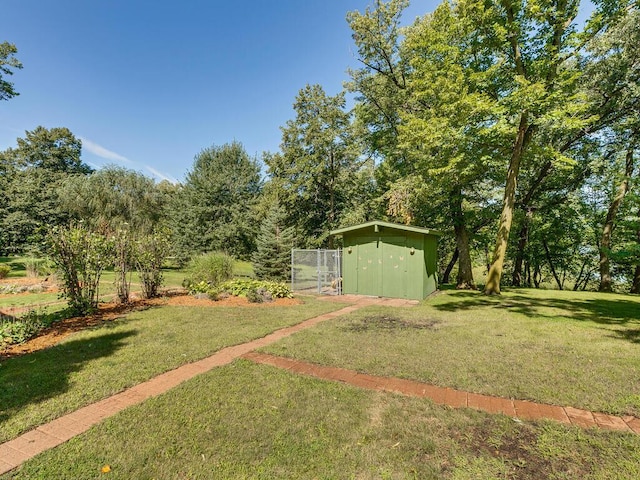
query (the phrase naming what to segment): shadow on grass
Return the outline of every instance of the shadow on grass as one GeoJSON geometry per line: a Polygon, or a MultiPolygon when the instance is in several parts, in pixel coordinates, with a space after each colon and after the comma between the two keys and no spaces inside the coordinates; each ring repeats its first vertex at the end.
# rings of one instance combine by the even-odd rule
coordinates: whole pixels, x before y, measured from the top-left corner
{"type": "MultiPolygon", "coordinates": [[[[550,318],[565,318],[583,321],[589,321],[606,325],[629,325],[640,324],[640,302],[628,299],[614,298],[606,298],[607,294],[593,294],[593,298],[586,298],[582,295],[564,299],[551,296],[545,297],[531,296],[517,290],[509,290],[510,295],[498,296],[485,296],[481,292],[459,291],[452,294],[450,302],[432,305],[435,309],[445,311],[462,311],[480,308],[488,308],[505,309],[531,317],[550,318]],[[545,313],[544,308],[554,308],[563,312],[545,313]]],[[[567,292],[567,296],[571,296],[571,292],[567,292]]],[[[535,293],[541,295],[542,291],[535,293]]]]}
{"type": "Polygon", "coordinates": [[[630,342],[640,344],[640,329],[618,330],[613,330],[611,338],[619,338],[630,341],[630,342]]]}
{"type": "Polygon", "coordinates": [[[29,355],[12,358],[0,363],[0,424],[8,419],[17,411],[30,404],[40,402],[64,393],[69,389],[69,376],[73,373],[81,370],[86,363],[98,358],[110,356],[117,350],[124,345],[124,340],[136,334],[137,330],[129,330],[123,332],[109,333],[96,337],[63,343],[51,348],[35,352],[29,355]]]}

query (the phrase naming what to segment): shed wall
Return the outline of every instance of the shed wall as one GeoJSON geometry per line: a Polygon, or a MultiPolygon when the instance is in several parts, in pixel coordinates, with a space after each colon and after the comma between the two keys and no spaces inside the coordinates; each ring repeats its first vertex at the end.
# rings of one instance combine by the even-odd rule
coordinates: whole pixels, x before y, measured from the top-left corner
{"type": "Polygon", "coordinates": [[[343,292],[348,293],[412,299],[422,299],[437,289],[436,273],[437,259],[437,240],[435,236],[392,229],[375,233],[368,229],[364,231],[344,232],[343,237],[343,292]]]}

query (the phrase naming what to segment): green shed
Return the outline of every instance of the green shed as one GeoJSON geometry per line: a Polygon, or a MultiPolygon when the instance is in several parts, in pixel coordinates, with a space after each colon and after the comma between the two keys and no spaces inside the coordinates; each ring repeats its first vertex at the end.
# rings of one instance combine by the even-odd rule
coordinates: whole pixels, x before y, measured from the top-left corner
{"type": "Polygon", "coordinates": [[[396,298],[422,300],[437,289],[437,240],[441,232],[431,229],[404,225],[381,221],[373,221],[362,224],[330,231],[332,235],[341,235],[343,239],[342,262],[342,292],[346,294],[357,294],[396,298]]]}

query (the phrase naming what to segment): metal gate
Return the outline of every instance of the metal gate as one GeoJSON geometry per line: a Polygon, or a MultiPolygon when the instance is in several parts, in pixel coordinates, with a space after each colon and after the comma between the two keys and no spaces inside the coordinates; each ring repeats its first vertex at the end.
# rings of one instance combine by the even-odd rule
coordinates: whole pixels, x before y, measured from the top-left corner
{"type": "Polygon", "coordinates": [[[291,285],[292,291],[315,293],[331,295],[340,295],[342,291],[341,260],[341,250],[333,250],[319,249],[315,250],[303,249],[293,249],[291,255],[291,285]]]}

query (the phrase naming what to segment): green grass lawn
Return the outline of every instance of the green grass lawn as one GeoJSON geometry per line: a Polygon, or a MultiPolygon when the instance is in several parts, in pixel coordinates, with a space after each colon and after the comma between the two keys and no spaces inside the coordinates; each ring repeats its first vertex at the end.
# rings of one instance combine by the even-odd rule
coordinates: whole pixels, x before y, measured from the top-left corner
{"type": "MultiPolygon", "coordinates": [[[[439,407],[428,400],[370,391],[239,360],[199,376],[158,397],[121,412],[61,446],[40,455],[1,478],[96,478],[105,464],[111,466],[111,478],[292,478],[547,479],[640,479],[640,435],[570,427],[549,421],[532,423],[470,410],[439,407]]],[[[485,393],[620,413],[638,413],[640,358],[640,298],[631,296],[532,290],[509,290],[498,298],[451,290],[444,292],[413,308],[370,307],[301,332],[266,349],[272,353],[384,375],[409,378],[485,393]]],[[[309,298],[303,307],[225,308],[160,307],[130,314],[110,324],[76,334],[54,348],[0,363],[0,441],[9,439],[30,428],[186,362],[201,358],[227,345],[240,343],[340,306],[309,298]]]]}
{"type": "Polygon", "coordinates": [[[273,306],[264,308],[220,307],[205,308],[164,306],[131,313],[100,327],[76,333],[54,347],[0,362],[0,441],[6,441],[31,428],[92,402],[106,397],[180,365],[205,357],[226,346],[242,343],[265,335],[280,328],[344,306],[308,298],[303,305],[281,307],[273,306]]]}
{"type": "MultiPolygon", "coordinates": [[[[18,278],[26,276],[25,262],[36,259],[29,257],[15,256],[9,257],[0,257],[0,264],[4,264],[9,265],[12,269],[9,274],[8,278],[18,278]]],[[[183,269],[175,268],[164,268],[163,273],[165,282],[164,286],[168,288],[180,287],[187,274],[183,269]]],[[[235,276],[242,277],[253,277],[253,268],[250,261],[235,260],[233,272],[235,276]]],[[[108,287],[109,283],[113,284],[114,280],[114,273],[108,270],[103,273],[101,280],[101,287],[108,287]]],[[[135,271],[131,277],[132,284],[139,284],[139,279],[135,271]]]]}
{"type": "Polygon", "coordinates": [[[427,400],[363,390],[338,383],[315,379],[240,360],[199,376],[160,396],[128,409],[92,428],[88,432],[36,457],[2,479],[98,478],[131,479],[277,479],[349,478],[360,479],[631,479],[640,477],[640,436],[564,426],[553,422],[519,423],[501,415],[490,415],[466,409],[454,410],[437,406],[427,400]],[[111,473],[100,475],[100,469],[109,464],[111,473]]]}
{"type": "Polygon", "coordinates": [[[59,297],[58,293],[22,293],[18,294],[10,294],[0,295],[0,308],[7,307],[11,307],[36,306],[61,301],[59,297]]]}
{"type": "Polygon", "coordinates": [[[373,374],[406,378],[481,393],[619,414],[640,415],[640,296],[523,289],[506,291],[498,298],[467,291],[446,291],[413,308],[370,307],[292,336],[264,349],[268,352],[326,365],[339,366],[373,374]]]}

